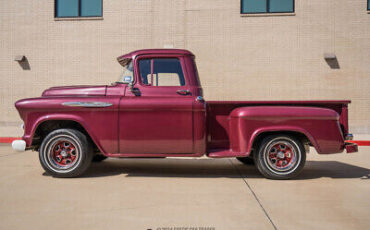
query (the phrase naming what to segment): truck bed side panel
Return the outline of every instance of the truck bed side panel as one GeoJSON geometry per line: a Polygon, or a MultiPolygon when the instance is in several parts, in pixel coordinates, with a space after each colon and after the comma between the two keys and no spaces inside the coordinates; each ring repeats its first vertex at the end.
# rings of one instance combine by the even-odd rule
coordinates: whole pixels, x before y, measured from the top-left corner
{"type": "Polygon", "coordinates": [[[268,132],[291,131],[302,134],[308,138],[319,154],[320,153],[325,154],[342,152],[344,148],[344,141],[339,122],[339,114],[330,109],[313,107],[291,106],[250,106],[248,107],[241,107],[232,111],[230,117],[230,148],[232,152],[237,152],[249,154],[251,150],[254,140],[263,133],[268,132]]]}
{"type": "Polygon", "coordinates": [[[332,109],[339,114],[339,122],[344,136],[348,133],[348,116],[347,107],[350,101],[207,101],[207,149],[230,149],[230,145],[229,122],[229,116],[232,111],[237,108],[241,107],[256,106],[302,106],[324,108],[332,109]]]}

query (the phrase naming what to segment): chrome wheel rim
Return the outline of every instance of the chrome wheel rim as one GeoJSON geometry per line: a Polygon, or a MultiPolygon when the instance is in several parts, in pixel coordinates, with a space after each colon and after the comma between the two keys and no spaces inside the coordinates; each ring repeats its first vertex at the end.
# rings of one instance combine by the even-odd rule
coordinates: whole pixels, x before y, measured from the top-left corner
{"type": "Polygon", "coordinates": [[[73,169],[77,167],[81,159],[80,147],[78,143],[71,138],[63,135],[64,136],[58,136],[52,139],[47,143],[46,147],[46,151],[44,152],[44,156],[47,164],[52,170],[57,172],[64,173],[72,171],[73,169]]]}
{"type": "Polygon", "coordinates": [[[276,173],[281,175],[288,174],[293,171],[298,167],[301,157],[298,146],[294,143],[283,139],[284,140],[273,140],[267,144],[264,153],[264,160],[268,168],[276,173]]]}

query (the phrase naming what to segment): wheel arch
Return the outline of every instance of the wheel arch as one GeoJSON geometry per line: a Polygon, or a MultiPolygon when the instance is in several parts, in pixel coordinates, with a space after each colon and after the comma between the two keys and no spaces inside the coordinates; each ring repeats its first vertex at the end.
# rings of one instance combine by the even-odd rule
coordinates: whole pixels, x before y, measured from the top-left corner
{"type": "Polygon", "coordinates": [[[71,119],[44,119],[40,121],[39,121],[34,130],[31,141],[31,145],[33,146],[37,149],[40,147],[41,143],[46,136],[51,132],[58,129],[68,128],[77,130],[84,134],[93,146],[94,151],[101,151],[101,149],[94,140],[93,138],[85,127],[81,122],[71,119]]]}
{"type": "Polygon", "coordinates": [[[263,139],[268,136],[277,134],[293,136],[294,137],[301,141],[301,142],[305,147],[308,146],[314,146],[316,150],[317,150],[319,151],[319,147],[314,138],[307,132],[302,130],[292,129],[282,129],[278,130],[270,129],[267,129],[263,130],[259,130],[253,133],[252,138],[251,136],[250,142],[248,146],[248,150],[249,154],[253,149],[256,149],[263,139]]]}

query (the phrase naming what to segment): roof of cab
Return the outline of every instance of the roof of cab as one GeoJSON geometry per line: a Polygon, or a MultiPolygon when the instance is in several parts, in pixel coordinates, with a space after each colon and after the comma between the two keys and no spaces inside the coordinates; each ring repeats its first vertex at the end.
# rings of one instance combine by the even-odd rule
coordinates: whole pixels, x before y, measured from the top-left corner
{"type": "Polygon", "coordinates": [[[124,59],[128,58],[132,59],[136,57],[135,56],[146,54],[172,54],[189,55],[194,56],[194,54],[187,50],[181,49],[144,49],[140,50],[137,50],[121,56],[116,59],[124,59]]]}

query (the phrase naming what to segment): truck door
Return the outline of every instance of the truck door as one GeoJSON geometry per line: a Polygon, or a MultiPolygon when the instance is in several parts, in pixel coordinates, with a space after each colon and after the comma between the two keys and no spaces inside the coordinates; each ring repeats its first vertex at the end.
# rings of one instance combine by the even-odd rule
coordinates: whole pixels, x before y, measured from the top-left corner
{"type": "Polygon", "coordinates": [[[119,149],[120,153],[127,153],[148,154],[161,153],[165,154],[174,153],[193,153],[193,110],[192,105],[194,100],[185,70],[185,63],[183,57],[179,56],[159,56],[151,57],[150,55],[137,57],[134,61],[135,82],[132,88],[126,87],[125,97],[121,99],[119,117],[119,149]]]}

